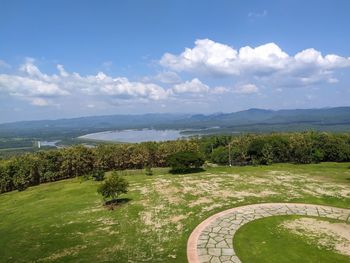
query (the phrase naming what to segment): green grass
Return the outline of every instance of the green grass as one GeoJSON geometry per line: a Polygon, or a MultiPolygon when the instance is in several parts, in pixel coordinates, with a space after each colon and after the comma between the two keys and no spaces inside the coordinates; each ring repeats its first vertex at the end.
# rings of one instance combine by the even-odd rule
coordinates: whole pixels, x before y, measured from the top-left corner
{"type": "MultiPolygon", "coordinates": [[[[256,220],[245,225],[239,229],[234,237],[234,244],[235,250],[242,262],[257,263],[292,263],[296,262],[301,263],[327,263],[331,262],[344,263],[350,263],[350,257],[338,253],[329,248],[318,246],[317,242],[313,239],[308,238],[307,235],[303,237],[294,234],[289,231],[279,227],[282,224],[287,220],[301,218],[298,216],[275,216],[256,220]]],[[[322,219],[322,220],[334,222],[334,220],[330,220],[322,219]]]]}
{"type": "Polygon", "coordinates": [[[323,163],[315,165],[276,164],[271,166],[229,167],[221,167],[209,168],[203,172],[194,174],[176,175],[169,174],[167,169],[154,169],[154,176],[146,176],[142,170],[125,171],[125,175],[130,183],[129,193],[123,196],[131,200],[113,211],[107,210],[102,206],[103,201],[96,191],[98,182],[84,181],[78,178],[32,187],[22,192],[13,192],[0,195],[0,262],[151,262],[186,262],[186,243],[191,232],[198,224],[211,215],[231,207],[260,202],[300,202],[332,205],[346,208],[350,207],[350,174],[349,163],[323,163]]]}

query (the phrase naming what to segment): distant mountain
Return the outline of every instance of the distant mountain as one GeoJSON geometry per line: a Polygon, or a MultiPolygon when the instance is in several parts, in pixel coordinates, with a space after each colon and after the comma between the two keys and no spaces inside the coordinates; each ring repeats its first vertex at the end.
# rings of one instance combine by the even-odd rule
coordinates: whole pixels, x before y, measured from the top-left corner
{"type": "Polygon", "coordinates": [[[151,128],[171,123],[174,121],[187,118],[191,115],[181,114],[144,114],[142,115],[117,115],[99,116],[83,117],[68,119],[49,120],[29,121],[25,121],[0,124],[0,137],[31,137],[57,139],[61,139],[63,137],[74,137],[88,133],[95,132],[118,129],[132,129],[151,128]]]}
{"type": "Polygon", "coordinates": [[[336,131],[350,131],[350,107],[339,107],[335,108],[309,109],[277,110],[253,109],[230,113],[217,113],[208,115],[198,114],[160,114],[126,115],[96,116],[68,119],[33,121],[28,121],[0,124],[0,137],[11,138],[15,137],[48,138],[52,139],[57,138],[74,137],[89,133],[110,130],[153,128],[156,129],[184,129],[189,130],[202,129],[206,129],[206,133],[211,133],[252,132],[291,131],[313,130],[336,131]]]}
{"type": "MultiPolygon", "coordinates": [[[[206,118],[201,118],[200,122],[210,122],[212,121],[217,122],[217,125],[224,126],[233,126],[251,124],[274,124],[281,123],[279,124],[292,123],[311,123],[323,125],[332,124],[349,124],[350,120],[350,107],[338,107],[336,108],[310,109],[277,110],[252,109],[231,113],[218,115],[214,118],[210,115],[206,116],[206,118]]],[[[197,121],[194,117],[193,121],[197,121]]]]}

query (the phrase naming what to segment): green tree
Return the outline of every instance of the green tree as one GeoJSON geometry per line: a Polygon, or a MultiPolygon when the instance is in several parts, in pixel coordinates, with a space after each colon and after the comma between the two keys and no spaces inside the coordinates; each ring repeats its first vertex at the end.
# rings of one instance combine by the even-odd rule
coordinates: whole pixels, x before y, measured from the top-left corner
{"type": "Polygon", "coordinates": [[[38,159],[40,160],[39,165],[40,183],[47,182],[56,181],[61,179],[60,175],[61,167],[63,159],[62,152],[63,151],[57,150],[52,150],[48,151],[42,151],[37,154],[38,159]]]}
{"type": "Polygon", "coordinates": [[[308,133],[296,133],[291,135],[289,139],[290,141],[290,146],[291,160],[296,163],[307,164],[307,163],[311,163],[313,160],[312,156],[313,152],[312,141],[308,133]]]}
{"type": "Polygon", "coordinates": [[[13,161],[12,160],[8,160],[6,161],[2,161],[0,167],[0,193],[5,192],[11,191],[15,189],[14,180],[14,176],[16,172],[16,166],[15,166],[13,161]]]}
{"type": "Polygon", "coordinates": [[[272,149],[273,155],[273,162],[277,163],[280,162],[286,162],[290,161],[290,149],[288,135],[282,134],[271,134],[267,140],[272,149]]]}
{"type": "Polygon", "coordinates": [[[22,191],[32,185],[36,185],[40,183],[40,178],[38,166],[38,159],[32,154],[27,154],[20,156],[13,159],[12,163],[15,167],[15,173],[13,179],[14,184],[16,188],[20,191],[22,191]]]}
{"type": "Polygon", "coordinates": [[[96,181],[103,181],[105,176],[105,172],[101,170],[97,170],[99,169],[92,171],[90,175],[93,180],[96,181]]]}
{"type": "Polygon", "coordinates": [[[116,162],[114,162],[114,156],[116,148],[116,146],[112,144],[102,144],[97,146],[94,150],[95,159],[94,166],[95,169],[106,171],[114,169],[116,169],[116,162]]]}
{"type": "Polygon", "coordinates": [[[148,176],[154,175],[153,174],[153,172],[151,166],[146,166],[145,170],[145,174],[148,176]]]}
{"type": "Polygon", "coordinates": [[[143,144],[147,151],[147,157],[148,157],[147,161],[146,168],[149,167],[151,168],[156,166],[157,164],[157,152],[158,144],[154,142],[147,142],[143,144]]]}
{"type": "Polygon", "coordinates": [[[271,145],[267,143],[263,146],[261,154],[260,163],[261,164],[267,165],[272,164],[273,160],[273,150],[271,145]]]}
{"type": "Polygon", "coordinates": [[[199,168],[203,165],[205,161],[202,155],[198,152],[177,152],[177,153],[170,155],[167,160],[168,165],[171,167],[171,172],[176,173],[183,173],[192,171],[199,168]]]}
{"type": "Polygon", "coordinates": [[[132,168],[141,169],[148,165],[149,159],[149,152],[147,148],[142,144],[138,144],[136,145],[130,146],[128,149],[130,153],[130,157],[129,162],[130,162],[129,167],[132,168]]]}
{"type": "Polygon", "coordinates": [[[104,200],[109,200],[107,199],[116,200],[120,195],[128,192],[128,188],[129,184],[126,179],[121,176],[116,172],[114,171],[101,183],[97,190],[97,192],[103,196],[104,200]]]}
{"type": "Polygon", "coordinates": [[[229,156],[228,147],[222,146],[218,146],[220,147],[215,148],[212,153],[211,156],[211,160],[213,163],[222,164],[224,165],[225,164],[227,165],[229,162],[229,156]]]}
{"type": "Polygon", "coordinates": [[[251,160],[248,152],[249,146],[254,137],[251,135],[241,135],[243,136],[238,136],[233,139],[231,143],[232,151],[232,155],[233,163],[241,164],[245,164],[250,163],[251,160]]]}
{"type": "Polygon", "coordinates": [[[93,170],[94,158],[91,149],[87,148],[82,145],[78,145],[70,148],[64,149],[62,154],[63,158],[61,169],[61,174],[62,178],[66,177],[67,178],[80,176],[85,175],[89,173],[93,170]]]}

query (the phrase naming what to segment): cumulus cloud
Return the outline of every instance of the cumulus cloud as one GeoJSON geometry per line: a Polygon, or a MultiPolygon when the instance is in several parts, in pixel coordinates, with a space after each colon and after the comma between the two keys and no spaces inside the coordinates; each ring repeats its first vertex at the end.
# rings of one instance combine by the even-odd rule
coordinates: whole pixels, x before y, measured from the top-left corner
{"type": "Polygon", "coordinates": [[[168,53],[164,54],[160,61],[160,63],[162,66],[170,68],[177,71],[205,71],[217,73],[233,73],[231,63],[237,59],[237,51],[229,46],[212,41],[208,39],[204,39],[195,41],[195,47],[192,49],[186,48],[184,52],[178,56],[168,53]]]}
{"type": "Polygon", "coordinates": [[[211,89],[211,93],[214,94],[222,94],[231,92],[231,90],[230,89],[226,87],[218,86],[219,87],[215,87],[211,89]]]}
{"type": "Polygon", "coordinates": [[[172,84],[181,82],[181,78],[177,73],[170,71],[163,71],[165,72],[158,73],[153,79],[163,83],[168,84],[172,84]]]}
{"type": "Polygon", "coordinates": [[[31,102],[31,104],[38,106],[45,106],[49,104],[50,98],[61,96],[65,96],[71,94],[66,89],[61,88],[57,82],[58,78],[56,75],[49,76],[43,73],[34,65],[32,61],[28,61],[20,67],[20,71],[24,73],[23,75],[7,74],[0,74],[0,91],[10,94],[12,96],[18,97],[31,102]]]}
{"type": "Polygon", "coordinates": [[[66,71],[62,65],[57,65],[58,74],[54,74],[50,75],[42,73],[34,63],[34,59],[27,59],[27,61],[19,67],[19,72],[12,74],[0,74],[0,91],[7,93],[12,96],[15,96],[25,100],[29,100],[33,105],[40,106],[46,106],[50,104],[54,98],[75,94],[81,94],[89,96],[107,96],[113,99],[136,99],[157,100],[166,99],[171,91],[165,89],[153,83],[133,82],[123,77],[111,77],[102,72],[92,75],[82,76],[78,73],[71,73],[66,71]]]}
{"type": "Polygon", "coordinates": [[[171,90],[175,93],[207,93],[209,90],[209,86],[208,86],[200,81],[199,79],[195,78],[190,81],[187,81],[183,83],[175,85],[174,86],[171,90]]]}
{"type": "Polygon", "coordinates": [[[254,84],[249,83],[249,84],[238,85],[234,88],[233,92],[239,94],[251,94],[258,93],[259,91],[258,87],[254,84]]]}
{"type": "Polygon", "coordinates": [[[304,50],[292,56],[283,51],[279,46],[274,43],[269,43],[255,47],[246,46],[239,49],[207,39],[195,40],[195,46],[192,48],[186,48],[181,54],[177,55],[168,53],[164,54],[160,60],[160,64],[165,67],[180,72],[190,72],[210,75],[247,76],[261,78],[268,76],[277,75],[282,78],[287,76],[301,82],[318,81],[321,79],[332,83],[333,75],[333,71],[340,68],[350,67],[350,58],[343,57],[333,54],[323,56],[320,52],[312,48],[304,50]]]}
{"type": "Polygon", "coordinates": [[[7,91],[12,95],[19,96],[48,96],[46,97],[68,95],[69,92],[60,88],[57,84],[37,79],[32,78],[13,75],[0,74],[0,89],[7,91]]]}
{"type": "Polygon", "coordinates": [[[49,101],[45,99],[41,98],[33,98],[31,99],[30,100],[32,105],[39,106],[47,106],[49,105],[49,101]]]}
{"type": "Polygon", "coordinates": [[[162,68],[152,76],[148,76],[138,81],[133,81],[121,76],[112,76],[101,71],[96,74],[84,75],[66,70],[63,65],[57,65],[56,73],[46,74],[39,69],[34,59],[29,58],[17,69],[5,64],[0,59],[0,93],[4,93],[37,106],[59,105],[60,102],[72,101],[74,105],[76,99],[83,100],[84,107],[97,108],[101,105],[125,105],[131,102],[138,103],[147,103],[151,101],[160,101],[158,105],[165,103],[164,100],[171,100],[194,101],[198,98],[209,101],[225,94],[232,97],[236,94],[246,95],[260,93],[259,87],[267,87],[278,91],[282,91],[289,87],[299,87],[325,83],[330,84],[337,83],[344,78],[336,74],[339,69],[350,67],[350,58],[332,54],[323,55],[320,51],[311,48],[303,50],[293,55],[287,53],[274,43],[269,43],[255,47],[246,46],[236,49],[228,45],[207,39],[198,39],[192,48],[187,48],[180,54],[165,53],[159,61],[162,68]],[[208,81],[212,86],[205,84],[200,80],[208,81]]]}
{"type": "Polygon", "coordinates": [[[65,82],[66,85],[71,87],[74,85],[78,87],[85,93],[89,95],[106,95],[120,99],[141,98],[147,99],[156,100],[164,99],[168,97],[168,91],[161,87],[155,84],[151,83],[133,82],[124,77],[114,77],[109,76],[102,72],[100,72],[96,75],[91,75],[84,77],[81,76],[77,73],[70,74],[65,82]]]}

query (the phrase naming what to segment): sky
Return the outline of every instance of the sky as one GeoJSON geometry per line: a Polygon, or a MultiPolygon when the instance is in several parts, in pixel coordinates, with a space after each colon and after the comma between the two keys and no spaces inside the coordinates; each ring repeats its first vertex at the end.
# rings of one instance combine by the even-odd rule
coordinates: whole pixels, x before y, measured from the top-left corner
{"type": "Polygon", "coordinates": [[[231,112],[253,108],[276,109],[311,108],[350,106],[350,1],[346,0],[273,0],[218,0],[214,1],[202,0],[143,0],[114,1],[80,0],[23,1],[15,0],[0,0],[0,123],[25,120],[66,118],[96,115],[156,113],[204,113],[231,112]]]}

